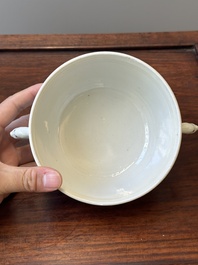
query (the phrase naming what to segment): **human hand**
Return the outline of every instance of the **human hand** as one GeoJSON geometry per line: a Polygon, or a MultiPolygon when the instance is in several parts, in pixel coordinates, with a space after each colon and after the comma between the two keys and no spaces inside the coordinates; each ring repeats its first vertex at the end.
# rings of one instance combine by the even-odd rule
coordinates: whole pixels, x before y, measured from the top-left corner
{"type": "Polygon", "coordinates": [[[56,190],[61,186],[62,180],[61,175],[56,170],[46,167],[36,167],[34,161],[28,142],[24,143],[23,141],[11,138],[10,133],[14,128],[28,125],[29,115],[26,115],[16,119],[17,116],[25,109],[31,105],[41,85],[39,84],[32,86],[9,97],[0,104],[0,204],[5,197],[14,192],[46,192],[56,190]]]}

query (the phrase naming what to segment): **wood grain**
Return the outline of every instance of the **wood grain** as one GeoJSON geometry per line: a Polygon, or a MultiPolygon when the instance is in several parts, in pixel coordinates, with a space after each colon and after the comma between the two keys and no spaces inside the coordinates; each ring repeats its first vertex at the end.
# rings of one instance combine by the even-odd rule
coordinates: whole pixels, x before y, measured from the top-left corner
{"type": "MultiPolygon", "coordinates": [[[[135,201],[126,204],[110,207],[101,207],[84,204],[70,198],[58,191],[46,194],[30,194],[20,193],[12,195],[0,205],[0,264],[26,265],[47,264],[52,265],[77,264],[101,264],[122,265],[126,264],[145,265],[163,264],[167,265],[198,264],[198,135],[183,136],[181,148],[177,161],[164,181],[150,193],[135,201]]],[[[177,98],[180,107],[183,120],[198,123],[198,67],[197,54],[198,32],[174,32],[168,33],[76,35],[47,35],[0,36],[0,102],[8,96],[34,83],[41,82],[58,66],[64,62],[80,54],[96,50],[114,50],[130,54],[144,60],[161,73],[170,85],[177,98]]]]}

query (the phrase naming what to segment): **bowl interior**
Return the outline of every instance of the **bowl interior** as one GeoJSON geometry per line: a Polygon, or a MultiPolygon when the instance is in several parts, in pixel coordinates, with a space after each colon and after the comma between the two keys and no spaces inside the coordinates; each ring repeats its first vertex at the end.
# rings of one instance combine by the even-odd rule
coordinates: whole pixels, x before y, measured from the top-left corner
{"type": "Polygon", "coordinates": [[[173,165],[177,156],[181,139],[181,122],[179,109],[175,97],[165,80],[152,68],[140,60],[127,55],[111,52],[98,52],[81,56],[65,63],[53,72],[44,83],[35,100],[30,114],[30,142],[34,157],[38,165],[54,167],[63,175],[63,182],[61,191],[73,198],[89,203],[99,205],[111,205],[123,203],[137,198],[147,193],[162,181],[173,165]]]}

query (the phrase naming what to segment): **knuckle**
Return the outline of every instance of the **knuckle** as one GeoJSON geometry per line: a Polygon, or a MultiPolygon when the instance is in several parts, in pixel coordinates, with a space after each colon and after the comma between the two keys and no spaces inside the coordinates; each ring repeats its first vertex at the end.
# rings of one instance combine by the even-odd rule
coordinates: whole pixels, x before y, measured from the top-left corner
{"type": "Polygon", "coordinates": [[[35,171],[36,170],[34,170],[30,168],[28,169],[26,169],[23,174],[22,178],[22,182],[24,189],[25,190],[30,192],[37,191],[37,175],[35,171]]]}

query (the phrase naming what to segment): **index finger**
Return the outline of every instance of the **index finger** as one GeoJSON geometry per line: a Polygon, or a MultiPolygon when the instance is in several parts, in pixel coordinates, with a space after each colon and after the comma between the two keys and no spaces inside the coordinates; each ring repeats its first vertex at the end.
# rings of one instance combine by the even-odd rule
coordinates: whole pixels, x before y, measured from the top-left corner
{"type": "Polygon", "coordinates": [[[10,124],[17,116],[22,111],[28,107],[32,104],[37,93],[41,86],[41,84],[36,84],[13,95],[9,97],[4,101],[0,104],[0,126],[2,126],[4,128],[10,124]]]}

